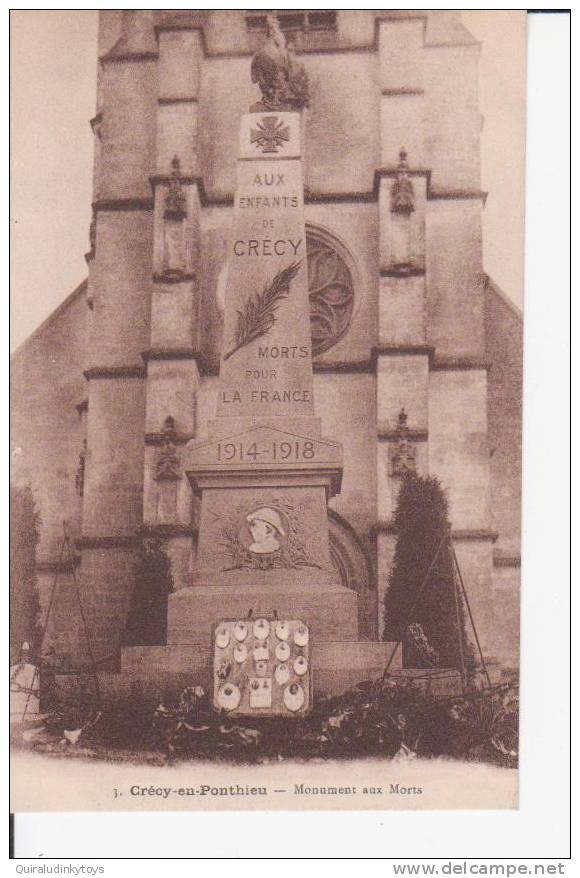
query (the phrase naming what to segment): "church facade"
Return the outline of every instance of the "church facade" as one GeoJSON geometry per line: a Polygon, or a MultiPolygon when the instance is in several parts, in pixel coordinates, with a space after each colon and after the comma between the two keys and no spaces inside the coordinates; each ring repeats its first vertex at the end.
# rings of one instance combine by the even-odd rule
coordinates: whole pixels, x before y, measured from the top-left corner
{"type": "MultiPolygon", "coordinates": [[[[491,663],[513,668],[518,662],[522,331],[521,316],[486,274],[482,262],[482,216],[486,195],[480,184],[480,134],[483,122],[477,100],[479,46],[455,13],[322,10],[281,13],[277,18],[309,80],[309,106],[302,110],[302,161],[314,400],[323,435],[342,443],[342,484],[328,504],[329,550],[341,584],[353,593],[357,630],[344,639],[372,643],[382,639],[384,602],[395,546],[392,518],[402,475],[409,470],[438,476],[449,500],[452,536],[485,654],[491,663]]],[[[97,112],[91,123],[95,134],[94,191],[87,279],[16,352],[13,364],[14,482],[32,486],[40,518],[37,570],[41,605],[46,609],[57,574],[60,581],[47,631],[48,642],[74,666],[87,661],[87,642],[78,616],[77,583],[91,633],[93,656],[103,670],[116,671],[138,572],[139,548],[145,538],[157,540],[170,560],[174,596],[191,587],[197,557],[200,507],[187,475],[188,449],[207,438],[217,410],[229,251],[244,257],[292,256],[299,244],[290,233],[231,241],[240,118],[260,95],[250,76],[250,59],[264,41],[267,20],[261,12],[114,11],[100,12],[97,112]],[[63,522],[74,543],[74,557],[62,557],[63,522]]],[[[300,355],[301,346],[270,345],[265,371],[300,355]]],[[[261,510],[271,541],[284,529],[277,513],[261,510]]],[[[264,207],[277,197],[273,175],[262,179],[264,207]]],[[[176,622],[182,644],[187,644],[187,627],[176,622]]]]}

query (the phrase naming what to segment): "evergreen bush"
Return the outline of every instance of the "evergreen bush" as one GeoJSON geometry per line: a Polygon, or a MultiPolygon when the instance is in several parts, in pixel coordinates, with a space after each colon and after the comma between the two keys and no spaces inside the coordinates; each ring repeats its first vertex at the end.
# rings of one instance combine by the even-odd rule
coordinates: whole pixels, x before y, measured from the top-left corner
{"type": "Polygon", "coordinates": [[[385,602],[385,640],[402,642],[404,666],[409,667],[437,667],[459,668],[461,664],[460,646],[462,642],[464,661],[467,669],[474,669],[474,652],[467,635],[463,602],[458,595],[459,611],[459,625],[456,603],[456,589],[453,558],[451,550],[447,500],[438,479],[433,476],[421,476],[411,472],[403,478],[394,515],[394,525],[397,536],[394,561],[385,602]],[[419,592],[440,545],[438,556],[419,597],[419,592]]]}
{"type": "Polygon", "coordinates": [[[171,574],[171,564],[160,540],[155,538],[147,538],[142,541],[136,566],[136,583],[132,596],[126,625],[122,640],[123,646],[145,645],[143,646],[164,645],[167,639],[167,602],[169,594],[173,591],[173,578],[171,574]]]}
{"type": "Polygon", "coordinates": [[[29,486],[20,486],[10,485],[10,658],[12,664],[20,660],[22,644],[26,641],[30,644],[29,660],[35,660],[39,647],[40,627],[40,607],[36,575],[36,551],[39,540],[39,515],[36,508],[32,491],[29,486]]]}

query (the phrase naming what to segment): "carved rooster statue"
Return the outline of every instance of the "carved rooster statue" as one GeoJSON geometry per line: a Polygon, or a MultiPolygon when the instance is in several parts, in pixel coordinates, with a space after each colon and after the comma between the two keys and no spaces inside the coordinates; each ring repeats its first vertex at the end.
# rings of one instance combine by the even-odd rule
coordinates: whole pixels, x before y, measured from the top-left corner
{"type": "Polygon", "coordinates": [[[308,105],[309,95],[307,75],[302,64],[297,61],[293,52],[288,49],[285,37],[275,16],[267,15],[267,38],[265,43],[252,59],[251,68],[251,77],[253,82],[258,84],[262,93],[262,100],[252,105],[249,111],[258,112],[278,110],[297,111],[308,105]]]}

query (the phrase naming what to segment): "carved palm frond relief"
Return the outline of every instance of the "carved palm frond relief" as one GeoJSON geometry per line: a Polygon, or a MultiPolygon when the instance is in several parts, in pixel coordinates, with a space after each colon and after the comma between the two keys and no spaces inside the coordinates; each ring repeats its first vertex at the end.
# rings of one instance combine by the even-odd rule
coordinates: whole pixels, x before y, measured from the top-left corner
{"type": "Polygon", "coordinates": [[[224,361],[233,355],[236,351],[269,332],[276,322],[276,312],[282,300],[288,297],[292,281],[300,269],[302,261],[294,263],[277,273],[271,283],[266,285],[262,293],[257,293],[248,299],[243,309],[237,311],[238,318],[233,346],[224,356],[224,361]]]}

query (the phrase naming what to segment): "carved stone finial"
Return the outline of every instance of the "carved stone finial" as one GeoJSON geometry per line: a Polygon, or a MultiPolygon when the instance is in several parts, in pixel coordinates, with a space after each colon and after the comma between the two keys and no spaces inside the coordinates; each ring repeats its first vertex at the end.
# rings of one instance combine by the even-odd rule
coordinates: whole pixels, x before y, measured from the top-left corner
{"type": "Polygon", "coordinates": [[[308,79],[304,66],[297,60],[293,46],[287,46],[285,37],[275,16],[270,14],[267,18],[267,39],[263,46],[253,56],[251,64],[251,77],[253,82],[258,84],[262,93],[262,100],[250,106],[250,112],[279,111],[299,111],[309,104],[309,88],[308,79]]]}
{"type": "Polygon", "coordinates": [[[181,480],[180,461],[176,448],[177,435],[175,427],[175,419],[169,415],[165,420],[161,435],[161,449],[157,458],[155,480],[181,480]]]}
{"type": "Polygon", "coordinates": [[[407,154],[405,149],[401,148],[399,155],[399,163],[397,167],[396,179],[391,190],[391,211],[395,213],[409,214],[415,210],[415,199],[413,185],[408,173],[407,154]]]}
{"type": "Polygon", "coordinates": [[[186,195],[182,188],[180,162],[179,157],[175,155],[171,163],[172,167],[172,173],[169,182],[169,187],[166,193],[165,200],[165,219],[182,220],[186,215],[186,195]]]}
{"type": "Polygon", "coordinates": [[[408,416],[403,406],[398,414],[398,424],[396,430],[396,437],[395,441],[390,448],[390,461],[391,467],[390,471],[392,476],[402,476],[409,472],[414,472],[416,469],[416,447],[408,438],[409,430],[407,422],[408,416]]]}

